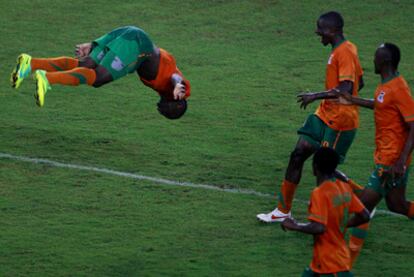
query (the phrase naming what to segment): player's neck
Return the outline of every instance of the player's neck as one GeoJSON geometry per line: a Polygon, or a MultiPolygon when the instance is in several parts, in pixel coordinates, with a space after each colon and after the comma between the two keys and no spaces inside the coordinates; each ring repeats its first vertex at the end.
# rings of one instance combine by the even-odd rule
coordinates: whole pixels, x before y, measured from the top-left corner
{"type": "Polygon", "coordinates": [[[384,67],[381,71],[381,79],[382,83],[385,83],[391,80],[399,75],[398,71],[395,68],[391,67],[384,67]]]}
{"type": "Polygon", "coordinates": [[[332,44],[332,48],[334,49],[338,47],[340,45],[346,40],[344,36],[342,35],[344,34],[339,34],[335,35],[331,44],[332,44]]]}
{"type": "Polygon", "coordinates": [[[334,179],[336,177],[332,174],[318,174],[317,177],[317,186],[319,186],[326,181],[334,179]]]}

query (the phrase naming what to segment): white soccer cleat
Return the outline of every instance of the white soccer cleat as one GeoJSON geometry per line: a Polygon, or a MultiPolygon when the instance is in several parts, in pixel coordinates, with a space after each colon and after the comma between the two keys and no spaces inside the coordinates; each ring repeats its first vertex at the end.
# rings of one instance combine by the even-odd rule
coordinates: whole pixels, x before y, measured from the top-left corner
{"type": "Polygon", "coordinates": [[[281,212],[278,208],[275,208],[272,212],[265,214],[259,214],[256,216],[258,220],[267,223],[282,222],[287,218],[291,218],[291,212],[287,213],[285,213],[281,212]]]}

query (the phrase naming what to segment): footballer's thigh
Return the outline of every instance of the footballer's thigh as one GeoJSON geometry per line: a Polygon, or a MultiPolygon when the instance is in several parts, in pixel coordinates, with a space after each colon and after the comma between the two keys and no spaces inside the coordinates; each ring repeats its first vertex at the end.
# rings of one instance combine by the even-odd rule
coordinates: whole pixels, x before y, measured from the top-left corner
{"type": "Polygon", "coordinates": [[[391,211],[395,212],[400,214],[407,215],[411,205],[411,202],[407,201],[406,196],[406,189],[408,181],[409,171],[408,167],[403,176],[395,178],[387,183],[387,192],[385,198],[387,206],[391,211]]]}
{"type": "Polygon", "coordinates": [[[99,65],[95,69],[97,78],[96,80],[96,84],[93,85],[97,87],[112,81],[116,80],[125,76],[128,74],[128,69],[119,56],[110,50],[107,50],[104,55],[100,61],[99,65]]]}
{"type": "Polygon", "coordinates": [[[99,65],[94,69],[96,74],[96,79],[93,85],[95,87],[99,87],[105,84],[112,82],[114,79],[110,71],[108,70],[104,67],[100,65],[99,65]]]}
{"type": "Polygon", "coordinates": [[[354,140],[356,133],[356,129],[349,130],[345,131],[341,131],[335,130],[327,126],[326,126],[323,138],[322,137],[321,145],[326,147],[330,147],[336,150],[340,157],[340,165],[345,161],[346,155],[352,144],[354,140]]]}

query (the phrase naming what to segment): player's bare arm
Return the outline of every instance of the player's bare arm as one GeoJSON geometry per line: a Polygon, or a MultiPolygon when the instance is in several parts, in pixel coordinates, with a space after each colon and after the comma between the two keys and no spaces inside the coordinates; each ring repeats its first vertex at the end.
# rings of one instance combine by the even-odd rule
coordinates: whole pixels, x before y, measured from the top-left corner
{"type": "Polygon", "coordinates": [[[389,173],[390,173],[392,177],[396,177],[398,178],[404,175],[404,174],[406,170],[406,162],[409,156],[412,152],[414,144],[414,122],[408,122],[407,125],[409,131],[408,136],[403,149],[398,160],[396,162],[391,168],[389,173]]]}
{"type": "Polygon", "coordinates": [[[365,85],[363,77],[364,76],[360,76],[359,80],[359,84],[358,91],[360,91],[365,85]]]}
{"type": "Polygon", "coordinates": [[[339,103],[346,105],[355,105],[360,106],[365,108],[374,109],[374,103],[375,103],[374,99],[369,99],[357,97],[351,95],[347,93],[341,93],[339,99],[339,103]]]}
{"type": "Polygon", "coordinates": [[[295,219],[289,218],[287,218],[282,222],[281,227],[284,231],[290,230],[291,231],[296,231],[308,234],[317,235],[321,234],[325,232],[325,227],[323,224],[316,222],[312,221],[308,223],[299,223],[294,220],[295,219]]]}
{"type": "Polygon", "coordinates": [[[352,94],[353,86],[353,82],[348,80],[340,82],[338,86],[330,90],[321,92],[301,93],[297,96],[298,98],[297,103],[301,103],[300,108],[306,109],[307,105],[317,100],[326,99],[334,99],[338,98],[341,93],[345,93],[352,94]]]}
{"type": "Polygon", "coordinates": [[[354,216],[348,220],[347,225],[347,227],[355,227],[365,223],[369,221],[370,219],[370,213],[365,207],[362,212],[354,214],[354,216]]]}
{"type": "Polygon", "coordinates": [[[171,77],[171,80],[174,86],[174,92],[173,90],[174,100],[181,100],[185,98],[186,89],[184,84],[183,79],[179,74],[174,73],[171,77]]]}

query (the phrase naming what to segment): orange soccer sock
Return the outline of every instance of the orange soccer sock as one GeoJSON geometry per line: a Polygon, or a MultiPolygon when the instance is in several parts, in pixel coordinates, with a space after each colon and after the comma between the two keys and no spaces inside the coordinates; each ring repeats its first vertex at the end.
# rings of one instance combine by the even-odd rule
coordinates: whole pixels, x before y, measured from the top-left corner
{"type": "Polygon", "coordinates": [[[353,228],[352,229],[351,234],[349,242],[349,246],[351,257],[351,269],[355,262],[361,250],[368,233],[369,225],[369,223],[365,223],[361,225],[353,228]]]}
{"type": "Polygon", "coordinates": [[[74,58],[68,57],[58,57],[56,58],[32,58],[31,63],[31,67],[32,71],[39,69],[47,71],[47,72],[64,71],[72,69],[78,66],[79,62],[79,60],[74,58]]]}
{"type": "Polygon", "coordinates": [[[69,85],[76,86],[80,84],[84,84],[93,85],[96,79],[96,74],[94,70],[89,68],[81,67],[73,68],[75,69],[59,72],[46,72],[46,76],[50,84],[54,84],[69,85]]]}
{"type": "Polygon", "coordinates": [[[409,206],[410,204],[408,212],[407,217],[414,220],[414,202],[409,202],[409,206]]]}
{"type": "Polygon", "coordinates": [[[286,180],[283,180],[281,187],[281,190],[279,194],[278,209],[284,213],[289,213],[291,209],[292,205],[293,199],[297,185],[293,183],[286,180]]]}

